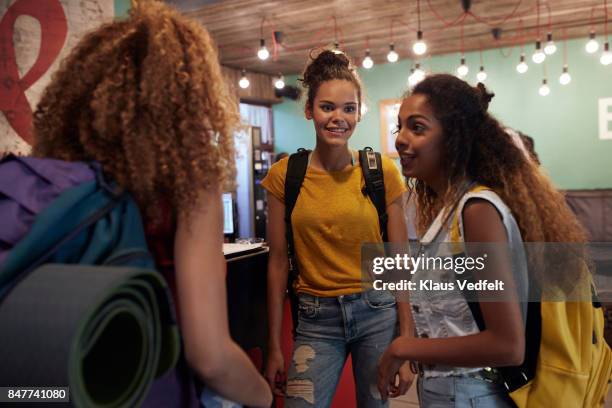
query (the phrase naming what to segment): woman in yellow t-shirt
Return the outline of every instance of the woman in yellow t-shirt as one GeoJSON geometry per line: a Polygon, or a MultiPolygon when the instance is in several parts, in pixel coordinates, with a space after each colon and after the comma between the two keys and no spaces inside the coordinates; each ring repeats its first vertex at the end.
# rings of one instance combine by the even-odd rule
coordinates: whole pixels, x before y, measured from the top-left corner
{"type": "MultiPolygon", "coordinates": [[[[316,134],[316,146],[310,156],[307,171],[291,218],[299,275],[294,286],[299,298],[299,315],[291,365],[287,374],[285,407],[329,407],[347,356],[352,356],[358,407],[386,407],[376,387],[377,363],[382,353],[397,334],[398,319],[401,333],[412,330],[405,303],[397,303],[389,292],[363,289],[360,262],[362,244],[381,242],[377,211],[367,196],[363,194],[364,180],[357,153],[349,149],[348,142],[360,118],[361,86],[353,67],[346,55],[325,50],[311,61],[304,72],[302,82],[308,93],[305,109],[306,118],[313,121],[316,134]]],[[[268,190],[270,258],[268,267],[269,347],[266,376],[276,394],[283,394],[284,362],[280,346],[282,314],[288,275],[288,263],[284,216],[285,210],[284,185],[288,161],[287,157],[274,165],[261,184],[268,190]]],[[[390,159],[383,158],[383,167],[390,241],[402,242],[407,240],[401,197],[405,187],[398,170],[390,159]]],[[[408,365],[398,368],[399,382],[390,396],[404,394],[413,379],[408,365]]]]}

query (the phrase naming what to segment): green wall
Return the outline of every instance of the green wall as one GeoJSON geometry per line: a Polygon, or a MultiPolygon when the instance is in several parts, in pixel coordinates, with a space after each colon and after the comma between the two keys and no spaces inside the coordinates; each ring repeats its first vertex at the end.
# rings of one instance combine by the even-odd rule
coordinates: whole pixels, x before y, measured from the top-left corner
{"type": "Polygon", "coordinates": [[[115,16],[116,18],[127,17],[128,15],[129,10],[131,6],[131,0],[114,0],[114,4],[115,16]]]}
{"type": "MultiPolygon", "coordinates": [[[[484,63],[488,76],[486,84],[496,95],[490,106],[491,112],[506,125],[522,131],[534,138],[537,151],[544,167],[558,187],[564,189],[595,188],[612,188],[612,140],[599,140],[598,135],[598,99],[602,97],[612,97],[612,66],[603,67],[599,62],[599,55],[588,55],[584,50],[584,40],[568,41],[568,53],[569,71],[572,76],[571,83],[563,87],[558,81],[563,62],[562,43],[558,43],[557,53],[547,58],[546,65],[551,93],[545,98],[537,93],[543,77],[543,66],[532,63],[530,57],[534,45],[526,46],[529,71],[522,75],[517,73],[515,67],[519,59],[519,48],[514,48],[508,58],[498,49],[483,52],[484,63]]],[[[379,100],[400,97],[406,89],[406,81],[412,61],[402,60],[394,64],[380,64],[369,70],[359,69],[366,91],[366,101],[369,111],[363,118],[350,142],[353,149],[368,145],[380,150],[380,126],[378,104],[379,100]]],[[[315,144],[312,124],[303,118],[303,102],[286,101],[273,107],[276,151],[294,152],[298,147],[312,148],[315,144]]],[[[426,70],[436,72],[453,72],[460,61],[458,53],[429,58],[421,63],[426,70]]],[[[475,84],[480,61],[478,52],[466,54],[466,59],[470,69],[467,80],[475,84]]],[[[296,84],[296,76],[287,77],[287,83],[296,84]]],[[[504,49],[506,55],[511,51],[504,49]]]]}

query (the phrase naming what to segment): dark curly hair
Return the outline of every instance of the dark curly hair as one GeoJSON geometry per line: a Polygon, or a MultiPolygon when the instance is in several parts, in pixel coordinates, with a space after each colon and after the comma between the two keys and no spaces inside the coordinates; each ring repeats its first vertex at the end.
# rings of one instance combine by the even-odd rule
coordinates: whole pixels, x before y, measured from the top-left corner
{"type": "Polygon", "coordinates": [[[358,76],[355,68],[349,57],[340,51],[325,49],[321,51],[315,50],[311,51],[309,58],[310,60],[305,69],[300,80],[304,88],[308,89],[306,105],[312,107],[316,95],[319,88],[323,82],[331,80],[345,80],[353,83],[356,88],[358,96],[358,115],[360,116],[361,105],[362,101],[362,89],[361,82],[358,76]]]}
{"type": "Polygon", "coordinates": [[[497,120],[486,111],[493,94],[488,92],[483,84],[473,87],[455,76],[444,74],[428,76],[415,86],[409,95],[420,94],[425,96],[443,130],[443,162],[448,164],[449,187],[445,197],[437,197],[434,191],[421,181],[415,181],[414,185],[420,205],[419,224],[421,230],[425,229],[431,222],[439,209],[456,197],[456,190],[461,180],[467,178],[494,190],[511,209],[519,225],[524,241],[541,242],[585,242],[585,235],[577,220],[565,203],[564,197],[553,185],[549,178],[541,172],[535,163],[524,155],[497,120]]]}
{"type": "Polygon", "coordinates": [[[148,215],[156,215],[160,200],[168,202],[176,213],[188,215],[195,207],[200,191],[224,183],[231,184],[235,174],[233,132],[239,122],[237,103],[227,89],[221,71],[215,46],[207,31],[200,25],[160,2],[139,2],[131,11],[128,19],[106,24],[85,36],[62,63],[43,95],[34,115],[35,143],[33,155],[71,161],[99,161],[105,172],[132,193],[148,215]]]}
{"type": "MultiPolygon", "coordinates": [[[[422,235],[441,209],[451,207],[462,191],[463,180],[467,179],[492,189],[509,207],[518,224],[524,242],[584,243],[587,239],[586,233],[567,205],[563,196],[533,160],[524,155],[497,120],[486,111],[493,96],[481,83],[476,87],[472,87],[464,81],[452,75],[439,74],[429,76],[415,86],[407,96],[418,94],[425,96],[442,128],[443,136],[442,159],[449,177],[446,194],[441,198],[421,180],[410,180],[409,185],[417,195],[417,228],[422,235]]],[[[559,266],[561,271],[573,270],[561,279],[568,280],[560,284],[572,287],[577,282],[571,280],[581,273],[584,259],[581,249],[577,249],[573,257],[565,254],[552,260],[553,251],[548,251],[545,259],[536,253],[537,259],[530,259],[532,266],[536,261],[536,276],[541,282],[549,277],[539,274],[548,272],[537,265],[545,265],[549,267],[563,259],[566,263],[559,266]],[[570,268],[568,262],[579,263],[580,267],[570,268]]]]}

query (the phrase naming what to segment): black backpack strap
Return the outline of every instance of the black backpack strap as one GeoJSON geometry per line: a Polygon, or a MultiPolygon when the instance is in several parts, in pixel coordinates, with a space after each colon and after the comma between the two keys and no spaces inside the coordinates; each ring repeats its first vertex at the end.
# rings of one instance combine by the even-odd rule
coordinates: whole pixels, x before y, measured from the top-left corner
{"type": "Polygon", "coordinates": [[[381,155],[370,147],[367,147],[359,151],[359,160],[365,181],[364,194],[367,194],[377,210],[379,221],[379,225],[382,236],[383,242],[388,242],[387,228],[388,216],[386,210],[386,204],[384,178],[381,155]]]}
{"type": "MultiPolygon", "coordinates": [[[[522,387],[535,378],[541,341],[542,319],[540,302],[529,302],[527,305],[527,319],[525,329],[525,343],[526,347],[523,364],[516,366],[496,367],[495,369],[500,376],[503,384],[508,392],[512,392],[522,387]]],[[[478,301],[467,301],[474,298],[474,292],[470,292],[464,289],[462,293],[466,300],[476,323],[480,331],[486,330],[484,318],[478,301]]],[[[475,282],[475,278],[471,272],[466,272],[463,277],[471,282],[475,282]]],[[[530,288],[531,296],[537,292],[532,288],[530,288]]],[[[466,254],[458,254],[461,256],[466,254]]]]}
{"type": "Polygon", "coordinates": [[[289,265],[288,290],[291,306],[294,337],[298,319],[297,313],[298,309],[297,295],[293,289],[293,285],[298,275],[297,262],[295,253],[292,227],[291,220],[291,215],[297,201],[299,194],[307,169],[310,150],[300,148],[297,152],[289,156],[284,188],[285,194],[285,226],[287,246],[287,252],[289,265]]]}

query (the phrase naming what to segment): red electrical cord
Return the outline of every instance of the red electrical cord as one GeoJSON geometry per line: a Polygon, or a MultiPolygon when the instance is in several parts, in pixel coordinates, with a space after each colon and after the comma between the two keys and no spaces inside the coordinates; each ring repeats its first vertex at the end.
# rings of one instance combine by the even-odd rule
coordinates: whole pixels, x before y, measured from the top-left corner
{"type": "MultiPolygon", "coordinates": [[[[325,46],[326,42],[320,43],[320,37],[329,30],[329,28],[326,22],[323,27],[319,30],[314,33],[313,34],[308,41],[300,45],[288,46],[287,44],[283,43],[280,44],[281,47],[291,52],[303,51],[304,48],[310,49],[313,48],[325,46]]],[[[327,20],[332,20],[336,17],[331,17],[327,20]]]]}
{"type": "Polygon", "coordinates": [[[603,1],[604,5],[604,35],[606,39],[606,43],[608,40],[608,19],[607,4],[607,0],[605,0],[603,1]]]}
{"type": "Polygon", "coordinates": [[[450,23],[444,20],[444,18],[438,14],[431,4],[431,0],[427,0],[428,5],[430,10],[438,20],[442,22],[445,28],[447,28],[453,26],[464,19],[467,13],[463,12],[454,20],[450,23]]]}
{"type": "Polygon", "coordinates": [[[567,53],[567,35],[566,28],[563,28],[562,33],[563,31],[563,42],[564,40],[563,47],[563,65],[566,66],[567,66],[568,62],[567,53]]]}
{"type": "Polygon", "coordinates": [[[519,0],[514,8],[511,13],[499,21],[493,22],[488,21],[482,17],[478,16],[471,11],[468,11],[468,14],[472,16],[476,21],[483,23],[492,27],[495,27],[500,26],[504,24],[510,19],[515,16],[515,15],[519,8],[523,0],[519,0]]]}

